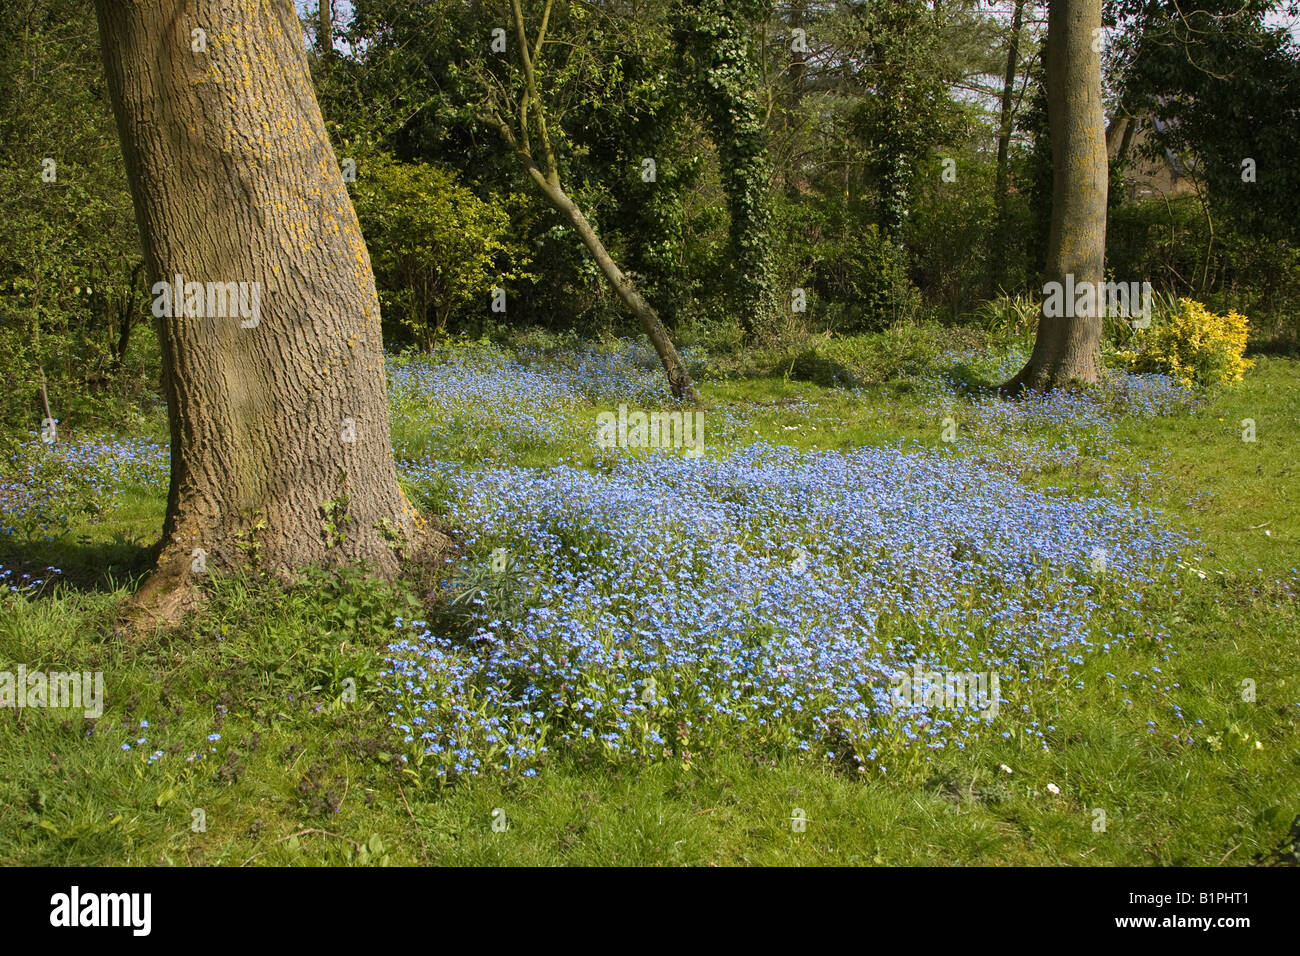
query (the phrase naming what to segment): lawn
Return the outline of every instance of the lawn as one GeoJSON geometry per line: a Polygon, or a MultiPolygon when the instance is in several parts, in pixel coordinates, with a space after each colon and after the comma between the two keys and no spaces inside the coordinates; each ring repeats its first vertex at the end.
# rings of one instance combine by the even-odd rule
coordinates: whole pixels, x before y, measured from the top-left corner
{"type": "Polygon", "coordinates": [[[1238,386],[1192,393],[1162,377],[1113,374],[1099,387],[1009,403],[976,387],[1015,370],[1019,348],[953,340],[912,349],[891,333],[858,339],[836,357],[686,354],[702,381],[704,450],[603,448],[594,440],[599,412],[668,407],[650,353],[629,343],[461,347],[390,364],[394,447],[409,496],[456,531],[459,548],[445,567],[419,569],[396,587],[321,570],[294,587],[250,576],[213,581],[206,607],[176,630],[130,641],[114,634],[114,608],[143,572],[166,505],[166,446],[161,415],[127,436],[66,431],[52,448],[34,438],[14,453],[0,482],[0,669],[103,672],[104,714],[0,708],[0,860],[13,864],[1204,864],[1295,863],[1300,809],[1300,689],[1295,448],[1300,446],[1300,361],[1263,356],[1238,386]],[[947,676],[981,679],[981,699],[951,699],[947,676]]]}

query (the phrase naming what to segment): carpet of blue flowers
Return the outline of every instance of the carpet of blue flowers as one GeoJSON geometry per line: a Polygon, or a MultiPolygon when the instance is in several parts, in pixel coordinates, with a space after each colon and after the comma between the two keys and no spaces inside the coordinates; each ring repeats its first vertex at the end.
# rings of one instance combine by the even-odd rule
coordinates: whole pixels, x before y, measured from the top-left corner
{"type": "MultiPolygon", "coordinates": [[[[1144,627],[1142,588],[1171,569],[1189,541],[1154,513],[1116,496],[1075,497],[1036,490],[1016,479],[1024,470],[1078,461],[1078,443],[1106,444],[1118,419],[1185,412],[1192,400],[1162,377],[1120,376],[1089,392],[1057,394],[1021,402],[970,398],[943,375],[929,379],[921,411],[937,420],[954,408],[966,429],[962,442],[938,450],[901,444],[848,451],[800,451],[759,441],[743,444],[735,414],[724,416],[706,457],[602,451],[588,468],[566,461],[535,469],[495,463],[472,471],[434,456],[405,458],[405,474],[451,488],[449,512],[465,549],[450,571],[451,592],[468,596],[466,616],[399,622],[384,685],[394,694],[392,717],[408,748],[403,758],[441,778],[491,771],[533,776],[553,748],[579,748],[617,760],[689,759],[702,748],[739,748],[761,755],[805,751],[865,774],[923,758],[927,749],[965,745],[997,727],[986,702],[934,708],[919,691],[903,702],[890,690],[903,672],[997,674],[1004,704],[1019,704],[1019,688],[1038,680],[1071,681],[1071,665],[1144,627]],[[1025,437],[1045,424],[1059,426],[1059,440],[1025,437]]],[[[550,421],[546,436],[579,426],[558,411],[618,400],[666,405],[663,389],[648,373],[645,357],[626,348],[587,365],[570,360],[551,365],[493,361],[466,368],[411,368],[402,371],[435,408],[478,408],[490,428],[528,430],[550,421]]]]}

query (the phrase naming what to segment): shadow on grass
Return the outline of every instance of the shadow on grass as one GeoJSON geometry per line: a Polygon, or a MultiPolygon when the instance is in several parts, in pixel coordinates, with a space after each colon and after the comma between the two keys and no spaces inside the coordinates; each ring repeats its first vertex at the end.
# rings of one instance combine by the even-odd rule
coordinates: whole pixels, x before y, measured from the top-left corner
{"type": "Polygon", "coordinates": [[[1001,390],[1002,382],[989,382],[980,377],[971,366],[963,362],[959,362],[945,369],[944,373],[958,393],[971,398],[995,396],[1003,394],[1001,390]]]}
{"type": "Polygon", "coordinates": [[[38,599],[52,595],[59,588],[82,592],[111,592],[125,585],[131,586],[150,570],[156,555],[156,543],[122,539],[106,542],[87,542],[66,537],[48,541],[17,541],[12,538],[0,538],[0,565],[14,572],[15,578],[25,574],[44,583],[32,594],[38,599]],[[58,573],[49,572],[49,568],[58,569],[58,573]]]}

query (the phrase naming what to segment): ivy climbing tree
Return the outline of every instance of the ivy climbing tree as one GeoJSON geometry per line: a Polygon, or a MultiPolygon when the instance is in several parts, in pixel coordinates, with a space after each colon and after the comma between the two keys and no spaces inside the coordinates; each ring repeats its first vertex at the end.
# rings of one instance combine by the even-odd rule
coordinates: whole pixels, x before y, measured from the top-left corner
{"type": "Polygon", "coordinates": [[[709,132],[715,142],[730,216],[728,251],[731,259],[729,282],[742,327],[747,333],[762,328],[779,313],[780,307],[773,280],[769,194],[770,174],[767,152],[767,134],[759,94],[760,80],[746,35],[747,19],[758,19],[769,4],[764,0],[745,0],[739,3],[722,0],[683,0],[676,11],[674,39],[683,60],[684,74],[692,76],[691,91],[702,107],[709,132]]]}

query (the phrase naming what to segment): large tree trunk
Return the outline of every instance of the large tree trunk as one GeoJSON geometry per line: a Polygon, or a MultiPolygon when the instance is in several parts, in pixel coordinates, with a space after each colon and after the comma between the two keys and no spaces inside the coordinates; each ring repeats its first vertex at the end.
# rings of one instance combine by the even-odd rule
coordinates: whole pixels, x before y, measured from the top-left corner
{"type": "MultiPolygon", "coordinates": [[[[1101,54],[1092,46],[1101,24],[1101,0],[1050,0],[1046,58],[1049,131],[1053,164],[1053,203],[1047,255],[1047,279],[1066,285],[1066,275],[1073,275],[1075,286],[1085,281],[1097,285],[1103,280],[1108,172],[1101,81],[1101,54]]],[[[1009,392],[1060,387],[1073,381],[1096,382],[1099,376],[1102,323],[1100,297],[1094,295],[1094,307],[1088,313],[1051,317],[1041,313],[1033,352],[1025,368],[1003,387],[1009,392]]]]}
{"type": "Polygon", "coordinates": [[[136,598],[136,607],[170,617],[188,602],[196,574],[250,564],[279,573],[313,564],[363,560],[386,577],[398,571],[401,549],[421,542],[424,525],[399,488],[391,451],[379,309],[370,261],[310,84],[300,25],[291,0],[96,0],[106,71],[149,272],[154,281],[255,282],[260,290],[260,316],[206,317],[167,314],[158,319],[171,439],[171,476],[167,511],[156,569],[136,598]]]}

